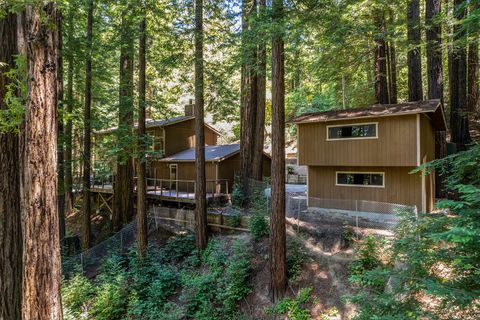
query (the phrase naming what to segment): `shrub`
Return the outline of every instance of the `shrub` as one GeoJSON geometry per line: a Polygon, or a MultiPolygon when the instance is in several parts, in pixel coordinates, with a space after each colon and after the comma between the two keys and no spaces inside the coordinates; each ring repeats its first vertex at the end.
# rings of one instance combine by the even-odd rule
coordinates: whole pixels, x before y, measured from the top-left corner
{"type": "Polygon", "coordinates": [[[365,271],[374,269],[377,267],[382,266],[378,256],[378,248],[377,244],[379,239],[369,234],[363,241],[359,243],[357,250],[358,252],[358,256],[356,260],[350,264],[350,272],[354,275],[362,275],[365,271]]]}
{"type": "Polygon", "coordinates": [[[289,320],[307,320],[311,319],[310,311],[305,306],[313,302],[312,296],[313,288],[301,288],[295,298],[286,298],[282,300],[271,308],[267,309],[267,314],[274,314],[279,315],[286,314],[289,320]]]}
{"type": "Polygon", "coordinates": [[[225,289],[222,295],[223,303],[226,315],[233,316],[238,307],[238,302],[251,292],[251,290],[247,282],[252,270],[251,266],[252,252],[247,241],[243,240],[238,240],[233,242],[232,247],[232,256],[227,265],[224,278],[225,289]]]}
{"type": "Polygon", "coordinates": [[[82,274],[78,273],[68,280],[63,282],[62,289],[62,298],[64,313],[70,315],[71,319],[76,319],[80,318],[81,314],[85,312],[88,307],[88,302],[92,297],[94,293],[94,288],[90,281],[82,274]]]}
{"type": "Polygon", "coordinates": [[[120,319],[127,313],[128,299],[128,294],[124,282],[119,279],[119,281],[102,283],[97,289],[95,298],[92,305],[91,314],[95,320],[113,320],[120,319]]]}
{"type": "Polygon", "coordinates": [[[287,258],[286,256],[287,264],[287,270],[288,278],[293,281],[297,280],[301,273],[303,268],[304,264],[308,258],[308,255],[302,244],[295,238],[289,237],[287,240],[287,258]]]}
{"type": "Polygon", "coordinates": [[[261,238],[266,237],[269,235],[269,224],[266,215],[261,213],[254,213],[250,218],[249,224],[249,228],[254,239],[257,240],[261,238]]]}
{"type": "Polygon", "coordinates": [[[210,272],[203,274],[190,275],[185,274],[182,280],[183,288],[181,299],[185,304],[186,308],[187,317],[198,319],[219,319],[218,311],[214,305],[215,299],[217,296],[216,283],[217,277],[210,272]]]}
{"type": "Polygon", "coordinates": [[[161,250],[160,254],[162,263],[169,263],[178,262],[184,258],[192,254],[196,249],[195,244],[195,240],[194,236],[190,234],[184,235],[179,235],[169,239],[165,245],[161,250]]]}

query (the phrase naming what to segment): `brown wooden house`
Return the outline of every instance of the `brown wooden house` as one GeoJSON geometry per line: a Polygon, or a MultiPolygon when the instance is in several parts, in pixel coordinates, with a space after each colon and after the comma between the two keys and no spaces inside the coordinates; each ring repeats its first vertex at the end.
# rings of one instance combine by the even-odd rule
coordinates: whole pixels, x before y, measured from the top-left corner
{"type": "Polygon", "coordinates": [[[410,172],[418,166],[435,158],[435,131],[446,131],[446,125],[443,108],[439,100],[427,101],[389,105],[374,105],[368,108],[321,112],[304,114],[290,121],[298,125],[298,164],[308,166],[307,192],[310,206],[314,206],[315,199],[364,200],[417,206],[418,210],[428,212],[432,210],[434,203],[435,188],[433,175],[411,174],[410,172]]]}
{"type": "MultiPolygon", "coordinates": [[[[205,147],[207,193],[231,193],[235,177],[239,173],[240,165],[240,144],[227,144],[225,145],[211,145],[205,147]]],[[[195,181],[195,148],[190,148],[177,153],[155,161],[151,164],[154,176],[159,183],[168,183],[167,180],[178,182],[172,185],[177,190],[181,192],[193,192],[193,188],[189,181],[195,181]]],[[[269,177],[270,173],[271,158],[264,153],[263,166],[263,175],[269,177]]]]}
{"type": "MultiPolygon", "coordinates": [[[[163,199],[188,202],[194,199],[195,181],[195,118],[193,114],[192,105],[187,105],[184,110],[186,115],[162,120],[146,120],[146,131],[150,145],[147,155],[147,176],[148,194],[158,196],[163,199]]],[[[207,197],[212,198],[216,195],[230,194],[232,190],[235,176],[240,168],[240,149],[239,144],[216,145],[220,133],[214,128],[205,122],[205,142],[207,193],[207,197]]],[[[115,127],[95,132],[96,148],[94,163],[108,163],[105,165],[111,169],[106,182],[104,177],[98,180],[98,175],[94,177],[94,189],[112,188],[113,179],[115,175],[116,159],[105,155],[102,149],[110,149],[108,141],[115,145],[115,133],[118,128],[115,127]]],[[[264,176],[270,176],[270,156],[264,155],[264,176]]]]}

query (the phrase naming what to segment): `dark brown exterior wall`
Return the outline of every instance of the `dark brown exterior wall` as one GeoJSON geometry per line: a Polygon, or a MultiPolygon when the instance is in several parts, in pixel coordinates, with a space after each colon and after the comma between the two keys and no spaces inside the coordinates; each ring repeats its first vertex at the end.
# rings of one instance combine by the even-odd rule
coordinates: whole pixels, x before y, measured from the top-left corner
{"type": "MultiPolygon", "coordinates": [[[[240,166],[240,154],[237,154],[221,162],[220,161],[219,172],[219,178],[224,179],[229,179],[229,186],[233,186],[235,176],[239,174],[240,166]]],[[[263,177],[270,177],[271,167],[271,160],[268,156],[264,155],[263,160],[263,177]]]]}
{"type": "MultiPolygon", "coordinates": [[[[410,205],[416,205],[419,210],[421,210],[421,196],[422,192],[421,187],[421,174],[408,174],[415,167],[331,167],[309,166],[308,171],[308,198],[333,199],[340,199],[363,200],[410,205]],[[385,187],[381,188],[350,186],[336,186],[336,171],[369,172],[385,172],[385,187]]],[[[309,200],[310,204],[315,201],[309,200]]]]}
{"type": "MultiPolygon", "coordinates": [[[[181,151],[191,148],[195,147],[195,140],[194,119],[184,121],[174,124],[165,127],[165,137],[166,141],[165,146],[165,155],[169,156],[181,151]]],[[[217,134],[213,130],[206,126],[205,127],[205,143],[208,145],[217,145],[217,134]]]]}
{"type": "MultiPolygon", "coordinates": [[[[154,161],[151,165],[153,175],[158,179],[170,180],[170,171],[169,164],[177,164],[177,170],[178,180],[182,180],[195,181],[195,162],[168,162],[154,161]]],[[[216,163],[206,162],[206,180],[215,180],[216,168],[216,163]]],[[[189,182],[179,182],[178,187],[179,191],[185,191],[193,192],[193,183],[189,182]]],[[[211,192],[212,183],[207,183],[207,192],[211,192]]],[[[167,187],[167,183],[165,182],[163,187],[167,187]]]]}
{"type": "Polygon", "coordinates": [[[356,120],[347,120],[317,123],[298,124],[298,139],[299,165],[347,166],[417,166],[416,153],[416,115],[404,115],[403,116],[372,118],[356,120]],[[326,141],[326,125],[355,124],[378,122],[378,139],[361,139],[326,141]]]}
{"type": "MultiPolygon", "coordinates": [[[[206,179],[208,180],[223,179],[228,180],[228,193],[231,193],[234,182],[235,175],[237,174],[240,169],[240,159],[239,154],[237,154],[218,163],[218,178],[216,175],[216,169],[217,163],[207,162],[206,165],[206,179]]],[[[169,165],[177,163],[178,168],[178,180],[195,180],[195,167],[194,162],[168,162],[156,161],[151,163],[152,173],[156,173],[157,179],[169,179],[169,165]]],[[[263,167],[264,176],[270,177],[270,169],[271,161],[269,157],[264,156],[264,162],[263,167]]],[[[186,191],[186,183],[179,183],[179,190],[186,191]]],[[[213,185],[212,183],[207,183],[207,192],[211,192],[213,185]]],[[[227,192],[226,186],[223,182],[221,186],[221,192],[227,192]]],[[[189,187],[191,190],[191,183],[189,187]]]]}

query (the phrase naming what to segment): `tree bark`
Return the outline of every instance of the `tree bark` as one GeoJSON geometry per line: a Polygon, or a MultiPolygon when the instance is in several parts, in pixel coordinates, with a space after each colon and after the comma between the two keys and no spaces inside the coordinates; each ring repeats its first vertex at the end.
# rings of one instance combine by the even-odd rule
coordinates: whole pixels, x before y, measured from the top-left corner
{"type": "Polygon", "coordinates": [[[22,319],[62,319],[62,309],[60,292],[61,272],[58,212],[57,203],[57,172],[56,135],[57,131],[56,110],[58,100],[57,93],[57,81],[58,41],[54,27],[57,17],[57,11],[52,1],[44,5],[27,6],[21,23],[26,46],[28,70],[28,97],[26,105],[25,121],[21,142],[22,166],[21,171],[23,175],[21,185],[23,248],[23,280],[22,319]]]}
{"type": "MultiPolygon", "coordinates": [[[[427,71],[428,93],[428,99],[440,99],[442,102],[442,109],[444,100],[443,91],[443,71],[442,60],[441,37],[442,35],[441,24],[435,21],[436,17],[441,13],[441,0],[427,0],[426,3],[425,19],[426,23],[426,37],[427,71]]],[[[446,131],[437,131],[435,134],[435,157],[437,160],[446,156],[446,131]]],[[[435,193],[437,198],[440,198],[444,196],[444,184],[443,179],[439,172],[435,172],[435,193]]]]}
{"type": "Polygon", "coordinates": [[[388,91],[387,72],[387,64],[386,43],[384,38],[385,32],[385,21],[384,14],[381,10],[377,10],[374,17],[377,30],[378,34],[376,35],[374,40],[376,45],[375,50],[375,94],[377,102],[381,104],[385,104],[389,103],[388,91]]]}
{"type": "Polygon", "coordinates": [[[114,202],[113,225],[114,231],[118,231],[122,225],[128,223],[132,217],[133,213],[133,164],[132,157],[131,140],[133,132],[133,46],[131,23],[129,12],[130,6],[128,5],[122,12],[121,40],[120,59],[120,78],[119,101],[119,121],[117,133],[117,142],[118,146],[122,151],[117,157],[117,172],[114,189],[114,202]]]}
{"type": "Polygon", "coordinates": [[[257,51],[256,45],[252,45],[252,35],[251,24],[256,8],[256,0],[244,0],[243,5],[242,38],[242,54],[244,75],[243,78],[243,103],[241,113],[241,128],[240,151],[241,162],[240,167],[240,177],[242,190],[244,197],[244,205],[248,205],[248,201],[250,190],[250,185],[253,175],[252,166],[255,144],[257,101],[257,78],[256,73],[257,51]]]}
{"type": "MultiPolygon", "coordinates": [[[[478,85],[479,73],[479,59],[478,52],[479,48],[478,46],[479,36],[478,34],[480,30],[478,25],[475,25],[470,28],[469,32],[472,37],[469,43],[468,48],[468,72],[467,105],[467,109],[469,113],[473,115],[474,113],[478,112],[479,104],[479,89],[478,85]]],[[[479,6],[478,1],[472,1],[470,5],[470,14],[474,14],[474,12],[478,11],[479,6]]]]}
{"type": "MultiPolygon", "coordinates": [[[[451,134],[451,141],[457,143],[457,150],[465,150],[470,138],[468,120],[468,115],[466,106],[467,100],[467,57],[466,48],[463,42],[466,35],[463,26],[457,24],[454,28],[454,49],[452,55],[451,78],[451,90],[450,94],[451,112],[450,120],[451,134]]],[[[454,12],[455,18],[458,22],[465,17],[466,11],[464,7],[464,0],[454,0],[454,12]]]]}
{"type": "Polygon", "coordinates": [[[145,53],[146,47],[146,16],[145,5],[142,0],[141,6],[142,16],[139,29],[140,33],[139,46],[139,107],[137,141],[138,154],[137,159],[137,235],[138,253],[140,257],[144,257],[146,253],[147,243],[147,230],[146,207],[146,180],[145,145],[144,141],[145,137],[145,121],[146,115],[145,111],[146,83],[146,57],[145,53]]]}
{"type": "Polygon", "coordinates": [[[407,17],[407,35],[408,43],[411,48],[407,54],[408,76],[408,97],[409,101],[418,101],[423,100],[422,75],[421,62],[421,57],[420,44],[421,40],[420,19],[420,5],[419,0],[412,0],[408,2],[407,17]]]}
{"type": "MultiPolygon", "coordinates": [[[[69,46],[67,60],[68,65],[67,76],[67,88],[66,111],[68,115],[65,128],[65,150],[64,167],[65,175],[64,173],[65,195],[65,215],[71,214],[73,207],[73,192],[72,188],[73,183],[72,172],[72,139],[73,125],[71,117],[73,110],[74,99],[73,86],[74,60],[73,48],[69,46]]],[[[73,41],[74,31],[74,23],[73,19],[74,15],[74,8],[70,5],[68,16],[68,32],[67,36],[69,42],[73,41]]]]}
{"type": "MultiPolygon", "coordinates": [[[[271,300],[275,302],[284,296],[287,280],[286,257],[285,203],[285,88],[284,49],[283,30],[275,32],[272,38],[272,159],[271,172],[272,176],[271,197],[270,234],[269,252],[270,258],[271,288],[271,300]]],[[[273,23],[278,25],[278,29],[282,29],[283,9],[283,0],[273,0],[272,7],[272,15],[273,23]]]]}
{"type": "MultiPolygon", "coordinates": [[[[252,170],[252,178],[258,181],[262,181],[263,177],[263,157],[264,143],[265,121],[266,95],[266,45],[262,40],[258,47],[258,53],[257,82],[256,80],[257,89],[256,93],[257,99],[257,104],[254,140],[254,148],[252,170]]],[[[262,18],[265,14],[266,2],[265,0],[259,0],[259,13],[262,18]]],[[[261,36],[263,38],[263,33],[261,36]]]]}
{"type": "Polygon", "coordinates": [[[206,248],[208,240],[207,225],[206,190],[205,159],[204,113],[204,78],[203,45],[203,0],[195,0],[195,111],[195,132],[196,136],[195,151],[196,182],[195,187],[195,196],[196,244],[197,248],[201,250],[206,248]]]}
{"type": "MultiPolygon", "coordinates": [[[[19,141],[18,133],[11,131],[5,131],[0,127],[0,229],[0,319],[11,320],[21,319],[22,273],[22,243],[20,197],[20,174],[19,141]]],[[[0,61],[7,64],[0,67],[0,112],[4,112],[8,107],[5,102],[5,96],[7,92],[7,86],[11,84],[11,79],[4,74],[15,67],[15,56],[17,52],[17,16],[13,13],[6,13],[4,17],[0,19],[0,61]]]]}
{"type": "Polygon", "coordinates": [[[58,56],[57,67],[57,93],[58,97],[57,126],[57,162],[58,184],[58,204],[59,226],[59,235],[61,241],[65,236],[65,232],[66,228],[65,223],[65,191],[64,158],[64,135],[65,137],[63,115],[64,97],[63,74],[63,60],[62,53],[63,55],[62,19],[62,15],[60,11],[58,11],[56,25],[56,35],[58,39],[58,51],[57,58],[58,56]]]}
{"type": "Polygon", "coordinates": [[[93,0],[88,0],[87,16],[88,14],[87,23],[86,54],[85,85],[84,120],[83,145],[83,171],[82,188],[83,194],[82,217],[82,249],[85,250],[90,247],[91,220],[91,195],[90,191],[91,163],[91,106],[92,94],[91,90],[92,82],[92,61],[93,39],[93,11],[94,7],[93,0]]]}
{"type": "MultiPolygon", "coordinates": [[[[396,52],[395,43],[394,39],[395,35],[392,36],[393,39],[389,41],[388,48],[388,67],[389,99],[389,103],[394,104],[398,103],[397,92],[397,65],[396,52]]],[[[392,26],[396,25],[395,24],[393,11],[390,11],[390,16],[389,21],[392,26]]]]}

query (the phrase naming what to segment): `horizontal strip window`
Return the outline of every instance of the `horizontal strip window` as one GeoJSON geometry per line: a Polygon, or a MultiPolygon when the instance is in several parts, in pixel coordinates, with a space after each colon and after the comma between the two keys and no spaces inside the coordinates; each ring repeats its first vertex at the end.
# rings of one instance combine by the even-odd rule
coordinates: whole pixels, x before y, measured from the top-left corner
{"type": "Polygon", "coordinates": [[[363,124],[355,124],[343,125],[327,126],[327,140],[357,139],[377,138],[377,131],[378,123],[365,123],[363,124]]]}
{"type": "Polygon", "coordinates": [[[382,172],[375,173],[353,172],[336,172],[336,185],[341,186],[350,186],[373,187],[384,187],[384,173],[382,172]]]}

